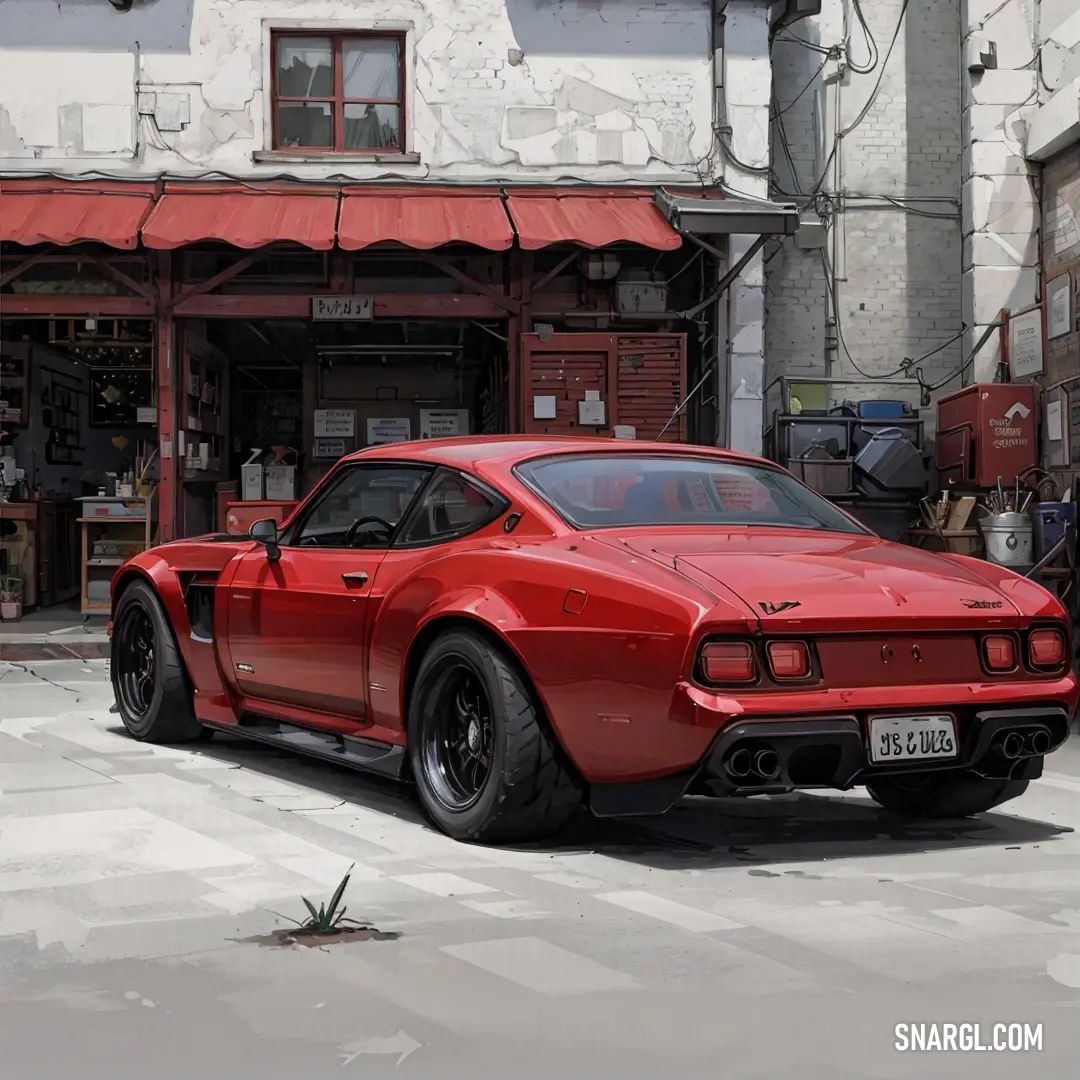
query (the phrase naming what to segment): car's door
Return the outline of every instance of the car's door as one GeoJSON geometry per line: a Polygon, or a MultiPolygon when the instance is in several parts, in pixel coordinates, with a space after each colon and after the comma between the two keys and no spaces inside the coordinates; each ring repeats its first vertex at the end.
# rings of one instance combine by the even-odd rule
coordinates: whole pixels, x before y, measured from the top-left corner
{"type": "Polygon", "coordinates": [[[366,631],[371,586],[394,532],[430,475],[429,468],[411,464],[371,463],[345,467],[280,539],[280,559],[269,559],[266,548],[257,548],[243,557],[229,586],[227,631],[234,678],[245,697],[268,703],[304,708],[342,717],[347,726],[363,722],[366,710],[366,631]]]}

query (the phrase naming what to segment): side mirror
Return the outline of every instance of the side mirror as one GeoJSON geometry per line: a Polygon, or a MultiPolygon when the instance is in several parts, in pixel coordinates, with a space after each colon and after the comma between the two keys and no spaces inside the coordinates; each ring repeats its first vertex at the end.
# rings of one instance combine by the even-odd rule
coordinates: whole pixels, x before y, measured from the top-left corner
{"type": "Polygon", "coordinates": [[[249,538],[265,547],[268,560],[273,562],[280,559],[281,551],[278,542],[278,532],[277,523],[272,519],[264,519],[254,522],[249,531],[249,538]]]}

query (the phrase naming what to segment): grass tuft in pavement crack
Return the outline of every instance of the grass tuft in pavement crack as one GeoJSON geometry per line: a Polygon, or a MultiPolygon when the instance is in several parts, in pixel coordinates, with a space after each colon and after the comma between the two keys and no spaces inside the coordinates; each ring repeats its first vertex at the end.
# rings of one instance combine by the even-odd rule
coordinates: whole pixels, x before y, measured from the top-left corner
{"type": "Polygon", "coordinates": [[[345,919],[347,908],[343,906],[339,912],[338,907],[343,898],[355,865],[355,862],[350,867],[339,884],[328,906],[324,904],[317,909],[311,901],[305,897],[301,898],[310,913],[311,917],[307,923],[301,925],[301,929],[311,933],[333,933],[345,919]]]}
{"type": "Polygon", "coordinates": [[[287,947],[299,945],[306,947],[321,946],[338,942],[361,940],[395,940],[400,937],[400,933],[379,931],[374,927],[346,917],[347,907],[341,906],[355,863],[353,863],[338,885],[329,903],[320,904],[318,908],[307,897],[300,897],[310,916],[304,923],[275,912],[296,926],[296,930],[280,930],[268,935],[261,935],[243,940],[264,945],[287,947]]]}

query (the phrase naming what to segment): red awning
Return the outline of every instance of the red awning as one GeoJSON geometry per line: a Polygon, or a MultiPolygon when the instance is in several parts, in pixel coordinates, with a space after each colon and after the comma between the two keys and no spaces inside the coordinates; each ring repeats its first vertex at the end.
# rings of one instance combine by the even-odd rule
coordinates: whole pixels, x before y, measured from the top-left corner
{"type": "Polygon", "coordinates": [[[508,195],[507,208],[523,250],[537,250],[554,244],[573,243],[589,248],[600,248],[616,242],[627,242],[658,250],[674,250],[681,246],[681,237],[664,218],[653,204],[652,192],[580,191],[559,192],[549,189],[544,192],[524,191],[508,195]]]}
{"type": "Polygon", "coordinates": [[[276,243],[291,242],[319,251],[329,251],[334,245],[338,201],[337,188],[313,187],[304,189],[209,184],[196,186],[168,186],[142,228],[143,243],[149,248],[167,250],[197,243],[214,241],[249,250],[276,243]]]}
{"type": "Polygon", "coordinates": [[[133,183],[49,180],[7,180],[0,182],[0,241],[27,246],[45,244],[67,246],[83,242],[98,242],[118,249],[131,250],[138,246],[139,228],[152,206],[154,185],[133,183]]]}
{"type": "Polygon", "coordinates": [[[499,194],[491,191],[431,189],[390,190],[389,189],[344,189],[338,226],[338,242],[344,250],[358,250],[378,243],[395,242],[414,249],[429,250],[450,243],[466,243],[491,251],[504,251],[512,247],[514,234],[499,194]]]}

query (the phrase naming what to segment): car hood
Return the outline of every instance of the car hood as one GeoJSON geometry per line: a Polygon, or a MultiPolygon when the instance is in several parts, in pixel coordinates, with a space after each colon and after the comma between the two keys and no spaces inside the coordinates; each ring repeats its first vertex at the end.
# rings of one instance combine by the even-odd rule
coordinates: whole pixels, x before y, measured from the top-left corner
{"type": "Polygon", "coordinates": [[[968,626],[1001,626],[1018,623],[1023,614],[1006,595],[972,569],[936,554],[866,536],[775,529],[771,530],[710,530],[709,534],[673,533],[627,533],[611,539],[636,553],[663,563],[699,585],[719,584],[740,598],[764,628],[790,631],[880,629],[882,620],[898,620],[909,628],[961,629],[968,626]]]}

